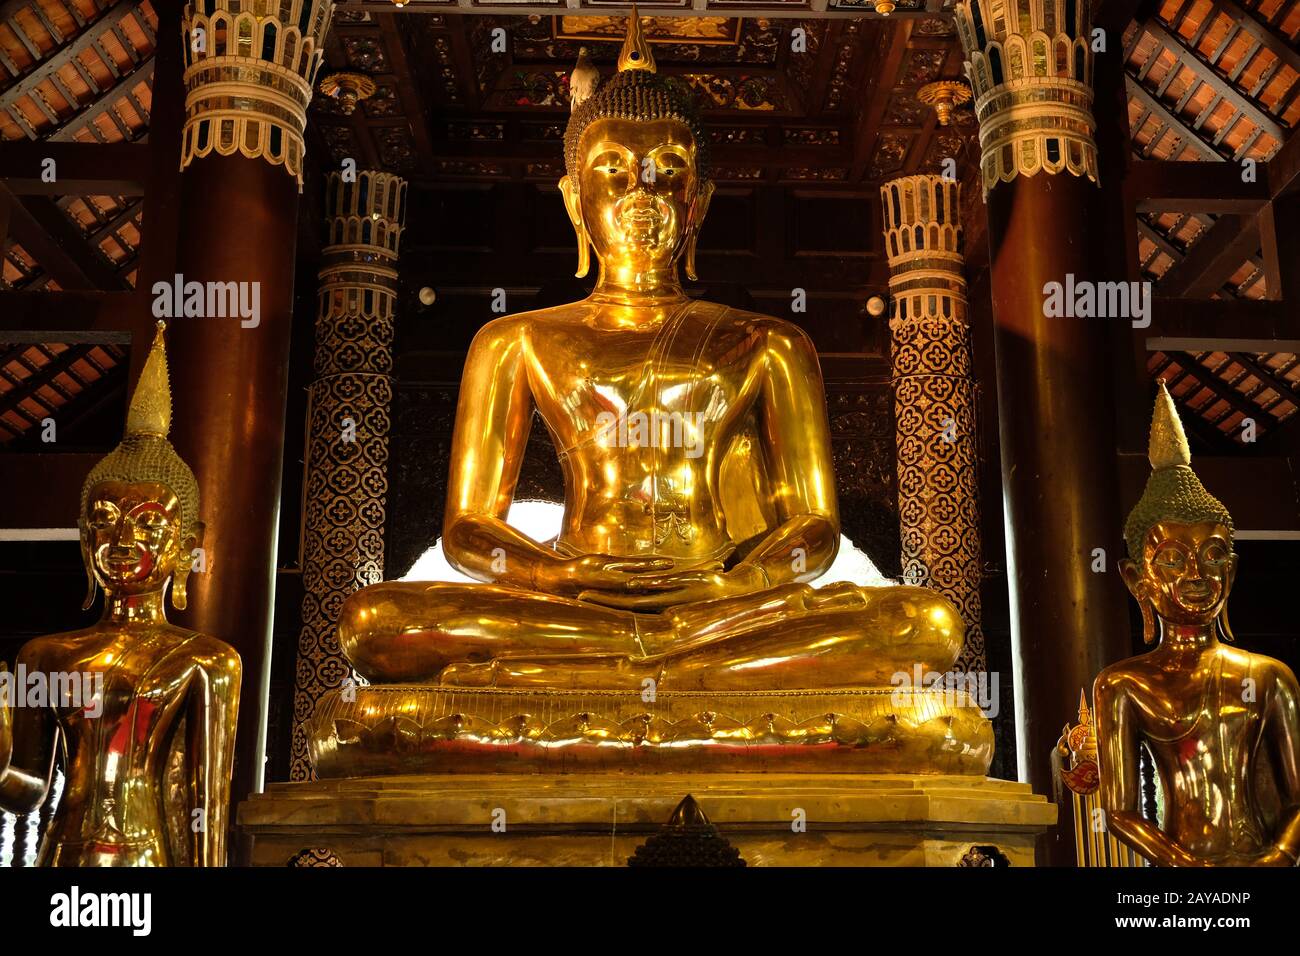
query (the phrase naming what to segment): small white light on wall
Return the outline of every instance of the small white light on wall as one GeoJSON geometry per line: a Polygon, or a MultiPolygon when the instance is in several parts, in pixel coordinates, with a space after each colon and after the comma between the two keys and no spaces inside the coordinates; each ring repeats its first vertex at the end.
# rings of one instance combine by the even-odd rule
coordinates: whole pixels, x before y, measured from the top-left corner
{"type": "Polygon", "coordinates": [[[876,295],[869,298],[866,304],[866,309],[869,315],[873,317],[879,317],[885,313],[887,306],[885,300],[880,296],[876,295]]]}
{"type": "Polygon", "coordinates": [[[433,288],[426,286],[419,289],[418,298],[422,305],[427,306],[431,306],[436,300],[436,293],[433,288]]]}

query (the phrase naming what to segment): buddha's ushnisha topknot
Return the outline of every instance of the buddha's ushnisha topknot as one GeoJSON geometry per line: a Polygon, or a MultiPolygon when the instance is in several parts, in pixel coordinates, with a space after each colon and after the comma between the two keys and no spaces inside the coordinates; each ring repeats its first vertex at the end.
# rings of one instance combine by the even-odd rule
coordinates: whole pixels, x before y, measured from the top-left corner
{"type": "Polygon", "coordinates": [[[125,436],[120,444],[92,468],[83,485],[81,497],[81,515],[85,515],[91,488],[97,483],[109,481],[138,482],[158,482],[170,488],[180,501],[182,512],[182,536],[193,531],[197,525],[199,499],[196,479],[192,471],[174,450],[167,437],[171,421],[171,397],[164,337],[165,324],[160,320],[152,346],[133,394],[128,412],[125,436]]]}
{"type": "Polygon", "coordinates": [[[1141,564],[1144,558],[1143,543],[1148,530],[1160,521],[1172,521],[1185,524],[1213,521],[1224,525],[1231,535],[1233,528],[1231,516],[1223,504],[1206,490],[1190,466],[1190,449],[1173,399],[1162,381],[1156,398],[1149,440],[1149,459],[1152,470],[1142,497],[1127,518],[1124,531],[1129,557],[1141,564]]]}
{"type": "Polygon", "coordinates": [[[700,179],[707,178],[706,159],[706,141],[702,124],[689,91],[673,85],[658,75],[653,54],[641,28],[640,19],[634,7],[618,62],[618,71],[585,98],[576,103],[567,126],[564,141],[566,170],[571,177],[578,177],[578,147],[582,134],[591,123],[605,118],[644,121],[668,119],[683,122],[691,131],[696,143],[696,172],[700,179]]]}

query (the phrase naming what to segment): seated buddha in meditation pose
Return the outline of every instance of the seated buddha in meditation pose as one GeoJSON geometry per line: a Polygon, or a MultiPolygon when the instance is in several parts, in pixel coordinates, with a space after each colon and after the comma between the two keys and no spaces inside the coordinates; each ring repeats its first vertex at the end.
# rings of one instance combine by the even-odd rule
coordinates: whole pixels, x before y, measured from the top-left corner
{"type": "Polygon", "coordinates": [[[479,583],[380,583],[349,596],[340,613],[339,644],[358,672],[372,682],[571,689],[642,689],[648,679],[663,689],[725,691],[848,688],[889,685],[891,676],[916,665],[944,672],[960,652],[965,627],[951,604],[933,591],[909,587],[809,586],[834,560],[840,536],[826,409],[816,351],[807,336],[789,321],[686,298],[677,275],[680,258],[693,279],[695,242],[711,197],[701,126],[687,95],[662,79],[634,16],[614,75],[574,108],[564,140],[567,173],[559,185],[579,241],[579,277],[586,274],[592,248],[600,270],[593,293],[582,302],[494,319],[477,334],[466,359],[453,440],[442,546],[450,563],[479,583]],[[535,542],[506,522],[535,407],[547,426],[562,464],[565,486],[563,527],[555,541],[535,542]]]}
{"type": "Polygon", "coordinates": [[[1186,439],[1169,393],[1161,383],[1151,431],[1150,459],[1153,470],[1142,498],[1128,518],[1125,533],[1130,559],[1121,563],[1123,578],[1142,609],[1145,642],[1159,641],[1152,652],[1105,667],[1095,682],[1094,695],[1099,741],[1101,795],[1111,833],[1160,866],[1295,865],[1300,845],[1300,690],[1291,669],[1278,660],[1223,645],[1216,636],[1216,625],[1226,640],[1233,640],[1225,607],[1237,569],[1232,520],[1224,506],[1204,489],[1191,467],[1186,439]],[[1164,826],[1158,826],[1140,813],[1139,745],[1150,749],[1164,794],[1164,826]]]}
{"type": "Polygon", "coordinates": [[[21,648],[14,673],[27,687],[11,682],[12,699],[0,705],[0,808],[22,814],[40,807],[48,795],[58,753],[63,757],[65,788],[39,852],[41,866],[224,866],[228,806],[241,675],[241,660],[233,648],[218,639],[169,625],[162,605],[169,580],[173,605],[185,608],[185,583],[202,536],[196,478],[167,441],[171,412],[163,334],[160,326],[131,402],[125,439],[86,477],[81,498],[81,546],[90,586],[85,607],[91,607],[97,586],[106,592],[101,621],[82,630],[36,638],[21,648]],[[37,702],[28,691],[38,673],[52,687],[58,675],[91,678],[76,685],[95,687],[92,700],[79,692],[37,702]]]}

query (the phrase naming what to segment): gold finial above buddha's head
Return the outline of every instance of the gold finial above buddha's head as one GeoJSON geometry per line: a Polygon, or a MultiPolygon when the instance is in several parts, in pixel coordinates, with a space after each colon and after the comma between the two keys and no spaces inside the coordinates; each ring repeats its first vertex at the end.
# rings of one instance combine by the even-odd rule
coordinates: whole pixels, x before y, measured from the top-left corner
{"type": "Polygon", "coordinates": [[[633,4],[626,35],[617,63],[618,72],[641,70],[653,73],[658,71],[650,45],[644,34],[636,6],[633,4]]]}
{"type": "Polygon", "coordinates": [[[166,358],[164,337],[165,323],[160,320],[157,324],[155,336],[129,407],[126,426],[126,434],[146,434],[165,438],[169,432],[171,417],[171,403],[169,373],[166,358]]]}
{"type": "Polygon", "coordinates": [[[1225,525],[1230,535],[1233,529],[1232,519],[1224,505],[1206,490],[1190,466],[1191,456],[1185,433],[1172,398],[1162,381],[1158,388],[1150,433],[1148,456],[1152,470],[1142,497],[1127,518],[1124,532],[1130,558],[1140,565],[1143,561],[1143,540],[1148,530],[1162,520],[1184,524],[1214,522],[1225,525]]]}
{"type": "Polygon", "coordinates": [[[597,86],[598,74],[589,78],[595,92],[584,90],[573,101],[573,107],[564,138],[566,170],[570,177],[578,177],[578,147],[583,132],[593,123],[604,118],[635,121],[676,120],[686,125],[693,135],[696,171],[700,179],[707,179],[707,142],[692,95],[685,85],[660,76],[634,9],[618,63],[618,71],[597,86]]]}
{"type": "Polygon", "coordinates": [[[168,440],[171,418],[171,398],[164,337],[165,325],[160,320],[151,349],[131,399],[127,419],[125,436],[119,445],[92,468],[83,485],[81,500],[81,513],[84,519],[90,491],[95,484],[107,481],[140,482],[158,482],[165,485],[175,493],[182,506],[183,524],[182,533],[193,533],[198,527],[198,488],[193,472],[177,454],[168,440]]]}
{"type": "Polygon", "coordinates": [[[1190,466],[1191,457],[1186,435],[1172,398],[1164,382],[1159,383],[1149,437],[1148,458],[1153,470],[1179,466],[1190,466]]]}

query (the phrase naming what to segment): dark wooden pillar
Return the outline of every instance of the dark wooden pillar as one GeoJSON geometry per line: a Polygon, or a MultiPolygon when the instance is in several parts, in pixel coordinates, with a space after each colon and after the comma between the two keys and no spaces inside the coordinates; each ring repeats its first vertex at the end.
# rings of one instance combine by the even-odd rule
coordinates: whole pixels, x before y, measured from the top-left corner
{"type": "MultiPolygon", "coordinates": [[[[1112,324],[1129,319],[1049,315],[1044,303],[1048,283],[1121,281],[1127,274],[1108,275],[1106,245],[1123,239],[1106,233],[1104,204],[1110,197],[1098,188],[1091,89],[1092,71],[1087,4],[1078,3],[1076,22],[1059,24],[1047,52],[1048,77],[1026,77],[1037,67],[1030,36],[979,0],[962,0],[956,14],[971,72],[981,126],[982,178],[986,195],[1011,617],[1019,773],[1038,793],[1053,793],[1050,754],[1079,696],[1105,664],[1126,654],[1130,643],[1126,593],[1114,566],[1122,555],[1122,513],[1118,497],[1112,367],[1131,358],[1113,353],[1112,324]],[[1104,571],[1094,571],[1097,549],[1104,550],[1104,571]],[[1056,43],[1068,52],[1058,60],[1056,43]]],[[[1069,865],[1074,859],[1072,836],[1058,829],[1045,846],[1047,862],[1069,865]]]]}
{"type": "MultiPolygon", "coordinates": [[[[251,43],[237,44],[237,31],[208,30],[204,4],[187,6],[182,30],[186,61],[186,117],[182,139],[181,230],[176,263],[183,283],[240,283],[247,303],[257,302],[256,315],[220,314],[206,295],[204,315],[174,315],[168,334],[173,381],[173,442],[198,477],[207,569],[191,576],[189,607],[179,622],[227,641],[239,651],[244,665],[232,805],[262,787],[270,658],[299,196],[307,105],[332,7],[330,0],[304,0],[281,7],[275,15],[257,16],[251,43]],[[282,101],[269,98],[276,89],[290,93],[296,108],[287,115],[282,101]]],[[[229,10],[229,0],[216,0],[217,13],[229,10]]]]}

